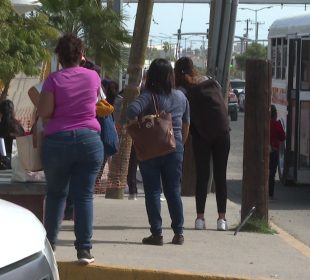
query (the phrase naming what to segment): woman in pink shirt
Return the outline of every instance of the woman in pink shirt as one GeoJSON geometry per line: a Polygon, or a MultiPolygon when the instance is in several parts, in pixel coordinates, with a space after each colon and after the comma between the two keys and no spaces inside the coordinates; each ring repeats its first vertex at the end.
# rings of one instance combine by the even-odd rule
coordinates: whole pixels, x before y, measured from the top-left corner
{"type": "Polygon", "coordinates": [[[42,159],[47,182],[47,191],[45,211],[45,226],[48,238],[54,250],[60,225],[63,217],[65,202],[70,187],[75,211],[75,224],[74,229],[76,238],[75,245],[79,262],[86,264],[95,261],[90,253],[92,233],[93,215],[93,191],[97,174],[103,160],[103,147],[100,137],[100,126],[96,118],[95,106],[101,83],[99,76],[96,72],[79,66],[81,60],[83,48],[81,40],[70,34],[66,34],[59,39],[55,51],[63,68],[57,72],[51,73],[44,83],[41,94],[38,109],[38,115],[47,121],[44,127],[44,139],[42,147],[42,159]]]}

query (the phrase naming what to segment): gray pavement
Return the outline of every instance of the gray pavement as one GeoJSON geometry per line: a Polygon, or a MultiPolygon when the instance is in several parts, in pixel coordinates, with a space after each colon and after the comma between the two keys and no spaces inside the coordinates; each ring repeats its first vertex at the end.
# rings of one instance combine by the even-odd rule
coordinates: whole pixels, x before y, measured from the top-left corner
{"type": "MultiPolygon", "coordinates": [[[[271,235],[245,232],[241,232],[234,236],[233,228],[240,222],[240,197],[242,181],[242,152],[243,130],[243,114],[239,114],[239,121],[231,123],[232,131],[232,145],[228,171],[229,187],[229,198],[227,208],[227,217],[230,230],[226,232],[216,232],[216,203],[214,194],[210,194],[207,199],[206,210],[206,221],[207,231],[194,231],[195,207],[195,197],[183,197],[185,221],[185,242],[183,246],[170,245],[173,236],[166,202],[162,202],[162,208],[164,243],[163,247],[141,245],[142,238],[150,234],[144,203],[144,197],[141,183],[139,187],[139,195],[138,200],[134,201],[126,199],[118,200],[105,199],[103,195],[96,195],[94,200],[95,210],[93,246],[92,254],[96,257],[96,265],[113,266],[170,271],[182,271],[205,274],[239,276],[264,279],[305,280],[310,280],[310,228],[309,223],[310,187],[283,187],[277,184],[275,194],[278,199],[270,205],[270,217],[274,223],[292,235],[278,234],[271,235]]],[[[64,221],[60,234],[56,255],[57,261],[72,261],[76,259],[73,243],[74,239],[73,222],[64,221]]]]}

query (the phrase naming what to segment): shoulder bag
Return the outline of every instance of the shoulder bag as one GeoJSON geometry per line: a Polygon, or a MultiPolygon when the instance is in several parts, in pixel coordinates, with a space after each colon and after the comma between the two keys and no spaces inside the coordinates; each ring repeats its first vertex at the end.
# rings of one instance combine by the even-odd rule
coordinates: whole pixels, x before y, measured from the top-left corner
{"type": "Polygon", "coordinates": [[[110,113],[110,115],[103,117],[101,117],[97,116],[97,119],[101,127],[101,131],[100,136],[103,143],[105,156],[111,156],[118,152],[119,146],[119,141],[118,136],[112,115],[110,113]]]}
{"type": "Polygon", "coordinates": [[[19,159],[21,163],[25,170],[30,171],[39,171],[43,169],[43,166],[41,160],[41,152],[42,136],[42,132],[38,131],[37,129],[38,119],[34,124],[31,130],[31,133],[27,135],[23,136],[16,137],[17,148],[18,152],[19,159]]]}
{"type": "Polygon", "coordinates": [[[127,126],[127,131],[132,138],[138,160],[142,161],[151,159],[168,154],[175,151],[176,147],[176,144],[173,130],[171,113],[159,112],[158,100],[153,93],[152,96],[152,100],[154,107],[154,115],[139,116],[138,121],[127,126]]]}

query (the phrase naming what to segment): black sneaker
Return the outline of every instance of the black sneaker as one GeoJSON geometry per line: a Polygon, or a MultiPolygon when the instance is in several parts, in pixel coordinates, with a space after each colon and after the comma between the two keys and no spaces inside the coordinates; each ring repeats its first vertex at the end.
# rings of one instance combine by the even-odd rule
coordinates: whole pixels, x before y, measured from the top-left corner
{"type": "Polygon", "coordinates": [[[88,249],[79,249],[78,251],[77,249],[77,254],[78,262],[81,264],[89,264],[93,262],[94,262],[94,257],[90,254],[90,250],[88,249]]]}
{"type": "Polygon", "coordinates": [[[181,234],[175,234],[172,240],[172,244],[179,245],[183,245],[184,241],[184,236],[181,234]]]}
{"type": "Polygon", "coordinates": [[[163,236],[159,235],[150,235],[149,237],[143,238],[142,242],[143,244],[152,245],[162,246],[163,244],[163,236]]]}

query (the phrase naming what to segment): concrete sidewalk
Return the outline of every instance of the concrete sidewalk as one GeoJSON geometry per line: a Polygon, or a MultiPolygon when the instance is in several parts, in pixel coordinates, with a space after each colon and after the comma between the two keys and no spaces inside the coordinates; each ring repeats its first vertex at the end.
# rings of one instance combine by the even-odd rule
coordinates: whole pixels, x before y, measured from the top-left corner
{"type": "MultiPolygon", "coordinates": [[[[239,217],[240,205],[228,200],[227,215],[230,230],[226,232],[216,232],[216,222],[217,216],[215,196],[212,194],[208,196],[206,208],[206,222],[207,230],[203,231],[194,230],[195,208],[195,201],[193,197],[183,197],[185,220],[185,242],[183,246],[178,246],[170,244],[173,236],[166,202],[162,202],[164,246],[148,246],[141,243],[142,238],[150,234],[144,203],[144,198],[141,194],[137,201],[128,200],[126,196],[125,200],[114,200],[106,199],[101,195],[95,195],[95,212],[93,246],[92,252],[96,260],[96,264],[104,267],[105,271],[111,267],[118,267],[117,271],[122,272],[128,268],[131,272],[124,278],[119,275],[109,279],[150,279],[145,276],[151,271],[163,271],[170,272],[181,271],[187,275],[192,275],[193,279],[224,279],[259,278],[284,279],[289,280],[293,279],[306,280],[310,279],[310,260],[309,247],[304,246],[301,251],[292,246],[294,238],[283,239],[281,234],[270,235],[264,234],[241,232],[234,236],[233,228],[239,223],[239,217]],[[146,274],[141,278],[128,278],[133,269],[142,269],[146,274]],[[224,276],[221,278],[196,278],[203,276],[207,277],[216,276],[224,276]]],[[[73,228],[73,222],[63,222],[56,253],[57,260],[61,262],[71,262],[76,260],[76,254],[73,244],[74,237],[73,228]]],[[[60,264],[62,280],[75,279],[96,280],[95,276],[82,278],[70,277],[71,273],[76,273],[82,277],[83,272],[89,275],[86,271],[97,266],[92,265],[85,269],[69,269],[67,264],[60,264]]],[[[173,279],[181,279],[182,274],[176,273],[173,279]]],[[[171,279],[158,277],[153,279],[171,279]]]]}
{"type": "Polygon", "coordinates": [[[129,201],[126,196],[124,200],[114,200],[106,199],[101,195],[95,195],[94,243],[92,252],[95,257],[95,265],[81,267],[73,263],[76,259],[76,253],[73,245],[74,239],[73,222],[64,222],[59,237],[59,243],[56,253],[56,257],[59,262],[61,280],[145,280],[158,279],[162,280],[235,279],[258,279],[310,280],[310,187],[283,187],[278,181],[275,190],[275,194],[278,199],[270,204],[270,218],[277,226],[278,234],[272,235],[244,232],[240,232],[235,237],[233,229],[240,221],[240,207],[242,179],[243,138],[243,120],[244,115],[239,113],[238,122],[231,122],[231,150],[229,158],[227,175],[228,181],[228,191],[227,218],[230,230],[226,232],[216,232],[216,222],[217,216],[215,195],[208,195],[205,212],[207,231],[194,231],[195,207],[195,197],[183,197],[185,221],[185,242],[183,246],[179,246],[170,244],[173,236],[166,202],[162,202],[162,212],[164,231],[164,243],[163,247],[142,245],[142,238],[150,234],[144,202],[143,190],[140,183],[139,188],[139,197],[137,201],[129,201]]]}

